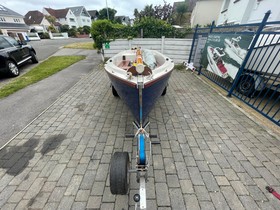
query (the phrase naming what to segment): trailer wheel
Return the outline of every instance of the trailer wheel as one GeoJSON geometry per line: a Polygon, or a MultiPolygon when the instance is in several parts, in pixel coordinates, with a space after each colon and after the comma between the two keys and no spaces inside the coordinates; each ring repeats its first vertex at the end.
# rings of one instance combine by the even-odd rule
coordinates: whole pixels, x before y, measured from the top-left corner
{"type": "Polygon", "coordinates": [[[130,164],[129,163],[129,157],[128,152],[115,152],[111,160],[110,173],[110,190],[112,194],[118,194],[122,195],[127,194],[128,190],[129,182],[129,176],[128,172],[130,164]]]}
{"type": "Polygon", "coordinates": [[[119,97],[119,96],[116,90],[112,84],[112,93],[115,97],[119,97]]]}
{"type": "Polygon", "coordinates": [[[239,92],[244,95],[249,96],[253,95],[252,94],[255,90],[255,81],[253,77],[249,75],[245,75],[247,76],[241,76],[238,83],[237,88],[238,92],[239,92]]]}
{"type": "Polygon", "coordinates": [[[161,95],[162,96],[166,95],[167,89],[167,88],[166,86],[161,95]]]}

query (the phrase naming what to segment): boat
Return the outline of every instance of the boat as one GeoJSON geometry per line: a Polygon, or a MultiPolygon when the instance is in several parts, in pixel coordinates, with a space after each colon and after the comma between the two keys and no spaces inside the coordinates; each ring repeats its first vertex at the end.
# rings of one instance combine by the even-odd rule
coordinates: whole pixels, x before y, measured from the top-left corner
{"type": "Polygon", "coordinates": [[[155,103],[160,96],[165,94],[167,89],[168,80],[174,67],[174,61],[155,50],[151,50],[138,48],[129,50],[125,50],[117,54],[108,60],[105,65],[105,69],[111,82],[113,94],[120,97],[127,105],[139,125],[144,123],[149,113],[155,105],[155,103]]]}
{"type": "Polygon", "coordinates": [[[230,57],[236,61],[241,65],[247,53],[247,50],[241,48],[238,43],[241,39],[241,38],[239,35],[238,37],[229,39],[225,39],[224,42],[225,47],[225,51],[230,57]]]}
{"type": "Polygon", "coordinates": [[[137,181],[140,184],[139,189],[139,195],[137,192],[133,197],[135,204],[135,209],[137,209],[138,202],[141,210],[149,209],[147,207],[146,196],[146,185],[148,174],[148,169],[150,165],[150,159],[152,152],[152,144],[156,144],[161,143],[149,139],[158,137],[155,135],[151,135],[145,130],[149,124],[147,120],[148,115],[154,106],[159,97],[166,94],[168,82],[174,67],[173,61],[159,52],[159,51],[136,48],[137,49],[126,50],[117,54],[108,60],[105,65],[105,69],[111,81],[112,87],[112,92],[114,96],[119,96],[126,104],[132,113],[136,121],[132,122],[137,130],[135,134],[130,134],[126,135],[126,138],[135,138],[137,142],[136,162],[135,167],[130,169],[130,160],[128,152],[115,152],[111,159],[110,170],[110,190],[112,194],[119,195],[123,195],[127,194],[129,183],[129,173],[135,172],[137,181]],[[145,145],[147,144],[151,145],[148,147],[145,145]]]}
{"type": "Polygon", "coordinates": [[[207,57],[211,71],[218,75],[219,76],[223,78],[227,78],[229,76],[228,73],[228,72],[224,64],[224,62],[222,59],[222,58],[225,54],[223,51],[223,49],[218,47],[213,48],[215,47],[208,46],[207,49],[207,57]]]}

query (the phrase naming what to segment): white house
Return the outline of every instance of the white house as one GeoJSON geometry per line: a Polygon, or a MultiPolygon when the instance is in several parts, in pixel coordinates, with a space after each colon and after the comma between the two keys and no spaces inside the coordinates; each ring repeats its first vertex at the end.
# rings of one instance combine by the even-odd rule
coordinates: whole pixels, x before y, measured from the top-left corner
{"type": "Polygon", "coordinates": [[[217,23],[217,25],[232,24],[239,24],[256,23],[261,22],[265,14],[268,10],[271,10],[271,14],[269,17],[268,21],[279,21],[280,19],[280,4],[279,0],[224,0],[221,9],[217,23]]]}
{"type": "Polygon", "coordinates": [[[2,5],[0,5],[0,28],[3,34],[12,36],[17,37],[21,39],[26,39],[25,35],[23,34],[26,32],[28,32],[29,28],[25,23],[24,21],[24,17],[21,15],[7,8],[2,5]]]}
{"type": "Polygon", "coordinates": [[[24,20],[26,24],[30,26],[30,29],[34,29],[38,32],[47,32],[47,30],[50,25],[49,21],[45,18],[44,14],[39,11],[35,10],[37,11],[30,11],[25,15],[24,20]]]}
{"type": "Polygon", "coordinates": [[[43,14],[46,15],[54,16],[56,19],[56,21],[62,25],[69,25],[70,28],[78,28],[79,26],[76,17],[73,12],[69,9],[62,9],[56,10],[49,8],[43,8],[43,14]]]}
{"type": "Polygon", "coordinates": [[[70,9],[74,14],[75,15],[78,26],[79,27],[87,26],[91,27],[91,16],[87,11],[84,6],[79,6],[77,7],[71,7],[67,8],[70,9]]]}
{"type": "Polygon", "coordinates": [[[223,0],[198,0],[192,12],[191,17],[191,27],[195,27],[197,24],[203,26],[208,25],[206,24],[211,24],[213,20],[214,21],[217,22],[221,8],[222,4],[223,4],[223,0]]]}

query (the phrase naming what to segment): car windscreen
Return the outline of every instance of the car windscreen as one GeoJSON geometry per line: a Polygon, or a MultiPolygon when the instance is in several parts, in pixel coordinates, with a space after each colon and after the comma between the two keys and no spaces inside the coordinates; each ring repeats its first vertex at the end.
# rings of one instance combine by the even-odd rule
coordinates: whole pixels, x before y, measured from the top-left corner
{"type": "Polygon", "coordinates": [[[19,46],[19,43],[13,38],[8,36],[3,38],[6,39],[11,45],[15,46],[19,46]]]}
{"type": "Polygon", "coordinates": [[[7,48],[12,47],[12,46],[7,40],[2,37],[0,37],[0,49],[4,49],[7,48]]]}

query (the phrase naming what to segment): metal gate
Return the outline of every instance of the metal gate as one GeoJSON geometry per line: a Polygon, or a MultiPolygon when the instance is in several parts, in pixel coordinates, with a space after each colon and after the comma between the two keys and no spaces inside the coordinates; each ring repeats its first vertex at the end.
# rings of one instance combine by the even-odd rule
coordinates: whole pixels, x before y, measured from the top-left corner
{"type": "Polygon", "coordinates": [[[193,62],[195,66],[200,66],[198,73],[204,76],[227,91],[229,96],[233,95],[266,117],[279,126],[280,126],[280,68],[279,64],[280,58],[279,54],[280,46],[280,21],[266,22],[271,12],[269,11],[265,14],[262,23],[237,25],[221,26],[215,27],[213,22],[210,28],[200,28],[196,27],[188,62],[193,62]],[[248,34],[253,35],[253,38],[247,51],[247,53],[234,79],[235,80],[225,79],[201,67],[201,57],[207,38],[211,34],[226,34],[228,33],[233,33],[237,35],[248,34]]]}

